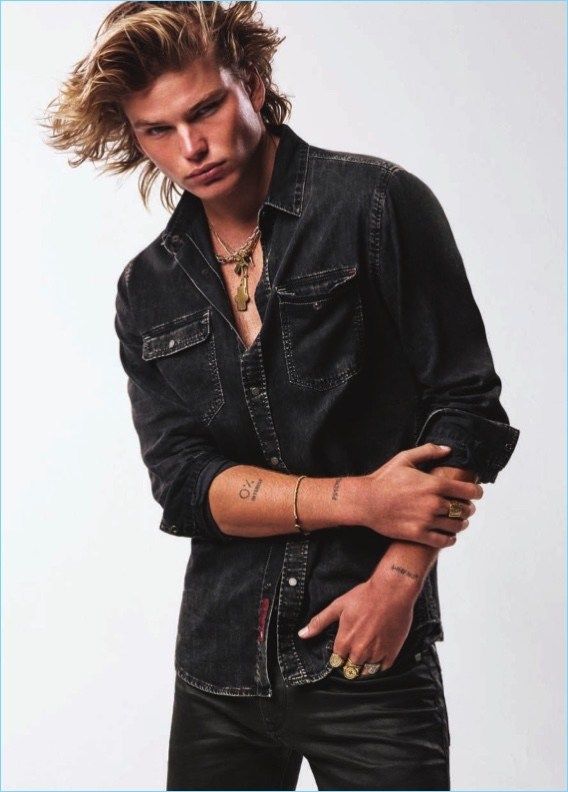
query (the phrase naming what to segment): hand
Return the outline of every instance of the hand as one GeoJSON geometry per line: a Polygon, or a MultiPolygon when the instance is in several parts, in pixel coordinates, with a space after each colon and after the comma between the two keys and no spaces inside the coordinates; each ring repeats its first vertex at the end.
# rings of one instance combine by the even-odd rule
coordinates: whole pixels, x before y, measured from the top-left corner
{"type": "Polygon", "coordinates": [[[400,452],[371,474],[361,477],[360,484],[360,495],[363,502],[363,524],[383,535],[395,539],[416,542],[438,548],[443,548],[455,543],[457,536],[469,523],[468,518],[477,510],[471,499],[480,499],[483,495],[483,488],[477,483],[459,480],[424,472],[416,467],[419,463],[439,458],[448,453],[450,447],[428,443],[400,452]],[[464,506],[464,519],[447,518],[450,499],[460,500],[464,506]]]}
{"type": "Polygon", "coordinates": [[[412,621],[415,596],[409,596],[403,589],[396,590],[388,580],[380,578],[375,579],[371,578],[332,601],[327,607],[313,616],[305,627],[298,634],[303,638],[310,638],[319,633],[330,624],[339,620],[339,625],[332,651],[357,664],[381,662],[381,671],[387,670],[394,662],[410,630],[412,621]]]}

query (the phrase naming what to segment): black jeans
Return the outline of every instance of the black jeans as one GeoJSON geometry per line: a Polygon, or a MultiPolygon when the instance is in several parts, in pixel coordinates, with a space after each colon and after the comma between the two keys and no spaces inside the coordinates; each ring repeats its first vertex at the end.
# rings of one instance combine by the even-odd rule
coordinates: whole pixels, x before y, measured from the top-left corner
{"type": "Polygon", "coordinates": [[[168,761],[167,790],[295,790],[303,757],[307,758],[319,790],[449,790],[449,731],[441,671],[435,644],[428,646],[418,657],[373,676],[347,680],[337,668],[326,678],[304,686],[286,687],[277,662],[275,630],[271,623],[268,635],[269,675],[275,691],[272,698],[230,696],[205,692],[176,677],[168,761]]]}

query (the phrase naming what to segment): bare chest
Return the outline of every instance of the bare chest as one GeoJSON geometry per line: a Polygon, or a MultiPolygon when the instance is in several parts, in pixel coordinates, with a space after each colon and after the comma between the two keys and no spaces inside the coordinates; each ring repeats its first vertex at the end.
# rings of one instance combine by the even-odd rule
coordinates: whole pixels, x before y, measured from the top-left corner
{"type": "Polygon", "coordinates": [[[252,264],[248,271],[248,293],[250,298],[246,306],[246,310],[238,311],[235,296],[242,278],[234,272],[234,264],[221,264],[220,268],[238,332],[247,348],[251,346],[260,331],[262,323],[254,298],[255,291],[261,275],[263,264],[263,254],[260,242],[258,242],[253,253],[252,264]]]}

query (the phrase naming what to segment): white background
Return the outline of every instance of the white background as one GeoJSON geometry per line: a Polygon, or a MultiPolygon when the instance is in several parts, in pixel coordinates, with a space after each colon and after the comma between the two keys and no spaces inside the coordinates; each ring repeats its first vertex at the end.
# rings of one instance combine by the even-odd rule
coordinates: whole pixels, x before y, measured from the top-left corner
{"type": "MultiPolygon", "coordinates": [[[[561,3],[456,2],[261,2],[264,19],[287,36],[276,58],[275,82],[293,97],[292,129],[313,145],[383,156],[414,172],[434,190],[447,213],[484,320],[497,371],[503,380],[502,402],[521,437],[511,460],[494,485],[489,484],[468,529],[439,560],[440,591],[446,640],[439,644],[450,720],[452,787],[461,790],[564,789],[565,659],[564,416],[565,190],[565,7],[561,3]]],[[[113,326],[116,280],[128,260],[158,235],[168,218],[156,197],[148,214],[138,196],[135,179],[98,175],[90,164],[71,170],[64,155],[45,146],[37,119],[72,65],[88,51],[97,25],[113,5],[106,2],[3,2],[2,227],[3,587],[3,790],[145,790],[165,788],[167,742],[173,697],[175,629],[190,541],[159,532],[160,507],[153,501],[134,430],[113,326]]],[[[304,761],[298,789],[316,789],[308,764],[304,761]]]]}

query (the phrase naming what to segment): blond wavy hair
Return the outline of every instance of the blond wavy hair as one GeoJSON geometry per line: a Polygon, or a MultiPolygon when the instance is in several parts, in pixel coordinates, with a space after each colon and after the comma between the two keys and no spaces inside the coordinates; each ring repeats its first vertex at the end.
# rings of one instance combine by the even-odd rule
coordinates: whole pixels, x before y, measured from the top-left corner
{"type": "MultiPolygon", "coordinates": [[[[277,89],[272,80],[272,58],[285,36],[278,36],[278,29],[265,27],[255,2],[231,2],[226,8],[219,2],[166,2],[122,2],[107,15],[97,30],[92,51],[75,64],[69,76],[61,85],[58,95],[47,106],[39,125],[50,131],[46,143],[59,150],[73,152],[67,162],[75,168],[87,160],[101,164],[102,171],[121,174],[140,168],[138,188],[146,209],[152,187],[161,172],[137,147],[134,134],[120,103],[133,92],[149,87],[152,81],[167,71],[181,70],[196,58],[212,53],[219,66],[228,68],[237,79],[248,80],[255,69],[266,88],[266,98],[260,113],[266,125],[285,122],[291,111],[291,103],[288,97],[277,89]]],[[[171,212],[175,207],[174,196],[183,193],[169,177],[164,176],[160,188],[160,201],[171,212]]]]}

